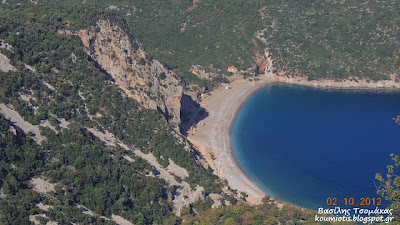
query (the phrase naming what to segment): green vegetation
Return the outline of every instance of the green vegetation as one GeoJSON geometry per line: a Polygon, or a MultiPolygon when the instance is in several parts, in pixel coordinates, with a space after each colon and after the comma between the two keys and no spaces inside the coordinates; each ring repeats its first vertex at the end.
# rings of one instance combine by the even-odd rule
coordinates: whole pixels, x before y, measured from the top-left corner
{"type": "Polygon", "coordinates": [[[230,1],[229,4],[225,1],[221,2],[209,1],[201,1],[193,6],[192,1],[169,1],[170,4],[154,0],[149,1],[139,1],[135,4],[141,9],[139,10],[126,9],[133,12],[125,17],[133,33],[155,57],[163,62],[172,69],[178,69],[182,72],[188,72],[192,65],[200,65],[209,71],[218,71],[227,74],[226,70],[228,66],[233,65],[241,69],[246,69],[253,64],[252,56],[259,49],[251,42],[254,37],[254,32],[262,26],[257,10],[262,6],[261,1],[230,1]]]}
{"type": "Polygon", "coordinates": [[[122,148],[107,146],[86,128],[92,128],[102,131],[106,130],[114,135],[126,145],[154,155],[162,166],[167,166],[170,159],[189,172],[190,177],[184,180],[193,187],[199,185],[205,188],[205,194],[221,192],[221,182],[213,175],[195,162],[194,153],[191,149],[185,150],[185,143],[175,139],[166,121],[157,111],[144,109],[134,100],[122,95],[120,90],[113,84],[107,74],[98,69],[83,51],[82,45],[78,37],[57,34],[58,29],[82,28],[94,23],[100,18],[107,18],[122,23],[119,17],[111,12],[102,10],[91,12],[97,17],[79,17],[82,13],[97,10],[93,7],[81,5],[77,6],[34,6],[30,5],[14,6],[3,6],[0,10],[0,40],[13,46],[11,50],[1,49],[2,53],[11,59],[11,63],[18,69],[14,72],[0,73],[0,102],[11,106],[27,121],[37,126],[46,120],[56,128],[57,132],[47,127],[41,127],[41,134],[47,138],[39,145],[25,136],[20,129],[1,116],[0,171],[0,186],[6,196],[0,203],[0,224],[28,224],[28,215],[38,214],[41,210],[34,205],[40,202],[54,206],[46,215],[51,219],[63,224],[72,221],[95,224],[111,223],[99,217],[93,217],[83,214],[76,204],[84,205],[99,215],[111,216],[111,214],[119,215],[137,224],[161,223],[164,219],[174,215],[167,183],[158,177],[146,176],[154,171],[150,164],[122,148]],[[37,194],[30,189],[29,180],[34,177],[44,177],[56,185],[56,192],[49,195],[37,194]],[[67,129],[58,127],[58,118],[64,118],[70,123],[67,129]],[[122,157],[129,154],[135,160],[131,163],[122,157]],[[31,97],[29,102],[22,99],[20,93],[31,97]],[[24,63],[32,66],[36,72],[26,69],[24,63]],[[11,133],[12,129],[18,130],[16,134],[11,133]],[[46,86],[51,85],[55,90],[46,86]]]}
{"type": "MultiPolygon", "coordinates": [[[[222,194],[231,205],[213,210],[210,193],[220,194],[223,182],[197,162],[199,156],[186,141],[176,137],[164,118],[157,111],[145,109],[134,100],[127,97],[116,87],[109,75],[97,67],[96,63],[85,54],[80,39],[73,35],[58,35],[57,30],[75,31],[93,26],[99,19],[107,19],[132,34],[133,46],[137,47],[136,38],[150,55],[139,63],[144,64],[153,57],[175,72],[182,85],[188,88],[191,83],[210,90],[231,76],[225,69],[232,64],[239,69],[255,68],[246,77],[258,74],[253,57],[267,49],[272,56],[276,70],[286,71],[289,75],[306,75],[313,79],[322,77],[337,78],[355,76],[382,79],[397,72],[400,62],[396,55],[400,50],[398,30],[399,13],[394,1],[377,2],[318,2],[242,0],[200,1],[177,1],[137,0],[87,1],[83,4],[79,1],[40,1],[37,6],[27,1],[9,0],[0,6],[0,42],[12,45],[11,50],[0,49],[1,53],[9,58],[16,71],[0,72],[0,103],[9,105],[31,124],[40,126],[41,133],[46,139],[40,145],[32,140],[33,132],[26,134],[0,114],[0,224],[30,224],[29,215],[46,213],[47,218],[41,218],[44,225],[49,219],[65,225],[70,222],[85,224],[114,224],[98,215],[109,217],[115,213],[136,224],[178,224],[182,223],[193,224],[312,224],[313,212],[284,204],[281,210],[266,198],[261,206],[249,206],[231,195],[222,194]],[[206,200],[193,203],[182,210],[183,218],[175,217],[171,198],[179,187],[169,184],[158,176],[151,164],[120,146],[108,146],[90,132],[89,128],[111,133],[126,146],[154,155],[161,166],[168,166],[170,159],[188,171],[189,177],[184,179],[175,177],[177,181],[185,180],[193,188],[198,185],[204,187],[206,200]],[[31,178],[43,177],[55,185],[55,192],[40,194],[32,190],[31,178]],[[194,64],[209,72],[216,73],[212,79],[201,79],[189,71],[194,64]],[[78,205],[82,205],[95,212],[95,216],[86,215],[78,205]],[[53,206],[47,212],[37,207],[38,202],[53,206]],[[62,118],[69,122],[68,129],[60,125],[62,118]],[[257,32],[266,28],[265,32],[258,33],[265,43],[256,37],[257,32]],[[55,130],[43,125],[46,120],[55,130]],[[134,161],[127,161],[123,156],[130,156],[134,161]],[[118,9],[109,9],[108,5],[115,5],[118,9]],[[31,97],[28,101],[20,95],[31,97]],[[14,5],[22,1],[27,4],[14,5]]],[[[381,193],[394,202],[392,207],[398,207],[398,176],[394,175],[394,167],[389,167],[389,177],[378,177],[382,184],[381,193]]],[[[158,78],[162,80],[167,77],[162,72],[158,78]]],[[[126,60],[132,64],[132,57],[126,60]]],[[[398,158],[393,156],[398,166],[398,158]]]]}
{"type": "MultiPolygon", "coordinates": [[[[260,205],[252,206],[242,203],[236,205],[204,210],[198,210],[200,215],[194,216],[192,215],[184,216],[185,221],[184,224],[197,224],[234,225],[273,224],[320,224],[322,222],[315,222],[315,211],[302,209],[293,205],[285,203],[279,208],[276,202],[269,199],[269,197],[265,197],[260,205]]],[[[334,224],[353,224],[351,223],[342,223],[338,222],[334,224]]],[[[330,224],[332,223],[327,222],[322,224],[330,224]]]]}
{"type": "Polygon", "coordinates": [[[6,198],[0,201],[0,213],[4,216],[0,217],[1,224],[28,224],[28,216],[41,211],[34,205],[41,201],[54,207],[46,214],[50,219],[63,223],[78,221],[86,223],[105,224],[104,220],[97,217],[90,217],[83,214],[76,204],[81,204],[99,214],[108,216],[112,213],[117,214],[137,223],[148,223],[152,221],[162,221],[164,216],[170,215],[171,205],[162,194],[165,181],[143,175],[151,171],[151,165],[137,157],[134,164],[122,159],[121,155],[127,153],[119,149],[107,149],[100,140],[93,137],[89,131],[76,127],[66,129],[57,135],[49,130],[42,133],[47,133],[49,141],[39,146],[34,143],[28,138],[24,137],[23,132],[14,127],[17,131],[17,136],[9,131],[9,122],[2,117],[0,121],[1,129],[1,134],[5,136],[1,141],[0,153],[2,157],[0,163],[2,190],[6,193],[6,198]],[[57,183],[56,192],[49,195],[40,195],[28,188],[28,180],[35,176],[43,176],[48,178],[51,183],[57,183]],[[113,159],[110,155],[114,155],[113,159]]]}
{"type": "Polygon", "coordinates": [[[389,1],[379,2],[366,0],[362,1],[307,1],[271,1],[260,11],[263,17],[265,31],[262,36],[268,44],[267,48],[274,60],[274,64],[277,70],[287,71],[291,75],[309,76],[310,79],[323,78],[346,78],[352,76],[364,78],[368,77],[374,80],[387,79],[389,75],[396,74],[398,80],[398,70],[400,62],[397,56],[400,49],[399,22],[399,9],[396,1],[389,1]]]}
{"type": "MultiPolygon", "coordinates": [[[[206,0],[200,1],[194,5],[191,0],[179,1],[136,0],[132,2],[127,0],[93,1],[88,0],[86,4],[91,3],[105,8],[110,5],[117,6],[119,10],[113,10],[125,18],[127,25],[132,33],[150,55],[164,64],[168,68],[173,70],[185,88],[190,84],[195,84],[210,91],[220,83],[229,81],[225,78],[233,75],[227,71],[227,67],[233,65],[238,69],[245,70],[250,67],[256,67],[253,57],[255,53],[262,52],[265,46],[262,42],[254,37],[255,32],[263,27],[258,11],[264,4],[262,0],[252,1],[226,1],[218,2],[206,0]],[[202,79],[190,72],[193,65],[200,65],[202,69],[215,75],[210,79],[202,79]]],[[[43,1],[46,2],[56,2],[56,0],[43,1]]],[[[70,1],[74,3],[83,1],[70,1]]]]}
{"type": "Polygon", "coordinates": [[[241,70],[256,66],[253,58],[256,53],[261,53],[266,49],[271,55],[274,62],[275,71],[285,71],[287,75],[307,76],[311,79],[326,78],[334,79],[351,77],[368,78],[375,80],[388,79],[390,75],[395,74],[398,80],[398,70],[400,59],[396,56],[400,50],[399,23],[399,9],[395,1],[376,2],[371,0],[359,1],[342,1],[336,0],[327,2],[319,1],[261,1],[225,0],[219,1],[201,0],[194,4],[190,1],[176,1],[136,0],[135,2],[127,1],[99,1],[104,4],[118,6],[133,34],[153,56],[175,71],[185,82],[202,84],[196,76],[190,76],[189,71],[192,65],[199,65],[207,71],[229,76],[225,69],[232,64],[241,70]]]}
{"type": "Polygon", "coordinates": [[[393,209],[393,214],[395,218],[396,221],[400,221],[400,175],[399,177],[400,160],[398,155],[390,154],[392,155],[390,155],[394,163],[394,165],[389,165],[387,166],[388,172],[386,176],[384,178],[381,174],[377,173],[376,178],[380,183],[381,184],[378,190],[378,194],[382,195],[387,200],[392,203],[391,204],[390,208],[393,209]]]}
{"type": "MultiPolygon", "coordinates": [[[[85,1],[105,7],[112,5],[118,7],[112,12],[124,17],[131,32],[151,55],[176,72],[183,84],[194,84],[211,89],[221,82],[226,82],[226,80],[214,79],[208,82],[190,73],[192,65],[200,65],[205,71],[229,77],[231,74],[226,71],[228,66],[233,65],[240,69],[257,68],[253,57],[266,51],[272,56],[275,72],[284,71],[286,75],[299,76],[306,76],[310,79],[326,78],[339,79],[352,77],[369,78],[375,80],[388,79],[394,74],[397,81],[400,59],[396,56],[400,50],[399,24],[400,18],[396,15],[400,13],[395,1],[376,2],[371,0],[359,1],[294,1],[229,0],[215,1],[208,0],[192,1],[177,1],[137,0],[133,1],[121,0],[103,1],[85,1]]],[[[256,69],[254,74],[247,74],[244,76],[253,76],[259,73],[256,69]]],[[[49,0],[44,2],[57,2],[57,0],[49,0]]],[[[83,2],[76,0],[70,2],[83,2]]]]}
{"type": "MultiPolygon", "coordinates": [[[[400,159],[398,155],[392,154],[390,156],[395,165],[388,165],[387,168],[388,172],[385,177],[378,173],[377,173],[375,178],[380,182],[380,186],[378,187],[378,191],[377,193],[384,197],[387,201],[391,202],[390,208],[393,209],[393,213],[396,222],[400,221],[400,175],[399,177],[400,171],[399,172],[400,164],[400,159]]],[[[400,116],[393,119],[396,123],[400,125],[400,116]]]]}

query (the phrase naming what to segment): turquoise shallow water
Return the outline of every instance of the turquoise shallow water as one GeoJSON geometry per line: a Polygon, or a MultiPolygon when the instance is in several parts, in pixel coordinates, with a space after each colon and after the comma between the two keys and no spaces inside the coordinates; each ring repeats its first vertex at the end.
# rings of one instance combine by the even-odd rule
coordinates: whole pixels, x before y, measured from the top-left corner
{"type": "Polygon", "coordinates": [[[400,114],[400,92],[343,90],[327,90],[289,85],[276,84],[263,87],[257,91],[247,99],[238,113],[231,130],[231,140],[236,160],[248,176],[252,179],[267,193],[280,199],[306,208],[315,209],[319,207],[326,207],[326,197],[337,197],[338,204],[344,204],[344,198],[354,197],[356,205],[360,203],[360,198],[364,197],[377,198],[374,175],[378,172],[385,173],[387,165],[391,163],[389,153],[400,153],[399,143],[400,133],[400,127],[391,119],[400,114]]]}

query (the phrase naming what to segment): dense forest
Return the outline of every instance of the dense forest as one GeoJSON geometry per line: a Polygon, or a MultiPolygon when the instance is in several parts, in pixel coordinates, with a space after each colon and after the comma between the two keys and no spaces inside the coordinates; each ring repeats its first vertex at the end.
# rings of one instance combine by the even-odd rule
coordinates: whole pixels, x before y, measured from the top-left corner
{"type": "MultiPolygon", "coordinates": [[[[317,1],[301,2],[292,0],[272,1],[254,0],[250,1],[236,0],[211,1],[207,0],[168,1],[168,4],[156,0],[116,1],[87,1],[105,7],[111,6],[125,18],[132,33],[150,54],[175,71],[185,84],[195,83],[210,88],[215,87],[215,83],[226,82],[225,78],[233,75],[225,70],[232,64],[240,70],[255,69],[250,75],[258,75],[254,56],[266,52],[273,58],[274,72],[282,71],[289,76],[305,76],[311,79],[325,78],[334,79],[342,79],[351,77],[368,78],[374,80],[393,79],[392,74],[398,82],[398,71],[400,60],[397,56],[400,50],[398,8],[395,0],[379,2],[369,0],[359,1],[342,1],[336,0],[327,2],[317,1]],[[210,73],[212,82],[202,79],[190,73],[194,65],[210,73]]],[[[54,2],[58,0],[46,0],[41,3],[54,2]]],[[[83,1],[76,0],[71,2],[79,3],[83,1]]]]}
{"type": "Polygon", "coordinates": [[[273,57],[275,71],[285,71],[289,75],[307,76],[311,79],[326,78],[368,77],[376,80],[387,79],[390,74],[398,75],[400,43],[399,36],[399,9],[396,5],[396,1],[331,1],[327,2],[317,1],[306,2],[296,1],[203,1],[193,4],[187,0],[177,4],[173,0],[167,8],[158,1],[146,1],[147,4],[135,4],[135,10],[131,9],[125,17],[137,37],[153,54],[172,68],[180,68],[186,71],[189,66],[199,64],[205,68],[214,67],[223,73],[230,64],[242,69],[254,66],[253,56],[265,50],[273,57]]]}
{"type": "Polygon", "coordinates": [[[0,174],[0,186],[6,197],[0,201],[1,224],[29,224],[28,216],[40,210],[35,206],[39,201],[52,206],[50,211],[46,213],[47,219],[65,223],[74,221],[94,224],[110,223],[105,220],[80,213],[83,209],[78,208],[76,204],[83,205],[99,215],[117,214],[137,224],[160,223],[166,218],[174,215],[170,196],[176,191],[162,179],[148,174],[156,173],[150,164],[133,153],[119,146],[107,146],[88,129],[111,132],[120,141],[131,148],[139,149],[145,153],[153,153],[160,165],[168,166],[169,159],[187,170],[190,176],[185,179],[193,188],[197,185],[204,187],[204,195],[221,192],[221,181],[195,161],[196,153],[185,148],[185,142],[178,141],[173,135],[165,119],[155,110],[144,109],[135,101],[125,96],[112,82],[111,78],[94,64],[83,51],[79,38],[72,36],[64,36],[57,34],[57,30],[65,27],[65,21],[74,21],[73,28],[87,27],[102,18],[118,21],[118,16],[109,11],[103,11],[89,6],[8,6],[2,5],[0,19],[0,41],[13,47],[8,49],[2,48],[0,52],[8,57],[16,71],[0,72],[0,103],[13,109],[26,121],[39,127],[44,140],[39,144],[32,140],[39,135],[30,132],[26,133],[1,115],[0,174]],[[47,195],[36,195],[30,188],[29,181],[35,177],[43,177],[56,184],[54,193],[47,195]],[[60,126],[61,120],[65,120],[70,124],[66,127],[60,126]],[[123,158],[126,154],[135,160],[128,161],[123,158]],[[29,100],[24,100],[22,96],[28,96],[29,100]],[[51,126],[43,125],[47,120],[51,126]]]}
{"type": "Polygon", "coordinates": [[[121,91],[110,76],[85,52],[81,41],[77,35],[61,35],[57,32],[63,30],[75,31],[93,26],[100,20],[107,20],[129,32],[147,53],[146,60],[158,59],[166,68],[171,69],[184,87],[194,84],[210,90],[231,75],[225,69],[232,64],[240,69],[255,68],[253,75],[258,75],[253,56],[268,51],[274,60],[275,69],[285,71],[291,75],[307,75],[311,79],[322,77],[341,78],[352,76],[386,79],[389,74],[397,74],[399,63],[398,9],[392,0],[378,3],[372,1],[340,3],[336,0],[321,4],[316,2],[243,0],[201,1],[174,1],[138,0],[84,1],[65,1],[49,0],[37,1],[7,0],[0,4],[0,54],[10,60],[11,69],[0,71],[0,158],[0,224],[32,224],[33,214],[41,225],[54,220],[61,224],[115,224],[111,216],[116,215],[136,224],[312,224],[313,212],[284,203],[280,210],[276,203],[266,197],[260,206],[250,206],[233,190],[201,163],[202,157],[181,135],[171,128],[166,120],[157,110],[147,109],[121,91]],[[180,216],[176,215],[176,200],[184,189],[196,190],[201,187],[201,197],[180,209],[180,216]],[[173,162],[189,174],[184,178],[171,174],[176,185],[162,178],[156,167],[167,168],[173,162]],[[31,131],[27,132],[5,115],[4,110],[20,116],[31,131]],[[209,79],[200,78],[189,72],[195,64],[214,75],[209,79]],[[52,191],[42,192],[35,190],[35,180],[45,180],[52,191]],[[212,208],[211,193],[222,197],[220,208],[212,208]],[[117,144],[110,144],[99,134],[110,134],[117,144]],[[154,156],[155,163],[138,156],[137,152],[154,156]]]}
{"type": "Polygon", "coordinates": [[[308,2],[290,1],[275,1],[260,10],[264,23],[264,28],[262,36],[268,44],[268,50],[275,60],[276,70],[288,71],[290,75],[307,76],[311,79],[322,77],[337,79],[347,78],[352,76],[364,78],[368,77],[374,80],[388,79],[390,75],[395,75],[398,81],[398,70],[400,63],[398,56],[400,48],[399,25],[399,9],[396,1],[386,1],[382,2],[370,1],[312,1],[308,2]]]}

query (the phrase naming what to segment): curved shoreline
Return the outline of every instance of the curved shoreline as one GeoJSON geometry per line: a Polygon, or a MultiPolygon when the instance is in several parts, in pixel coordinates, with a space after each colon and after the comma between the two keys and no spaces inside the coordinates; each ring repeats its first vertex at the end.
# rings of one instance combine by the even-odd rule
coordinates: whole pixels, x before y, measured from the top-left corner
{"type": "Polygon", "coordinates": [[[239,165],[232,153],[230,138],[230,131],[237,113],[247,98],[255,91],[267,84],[276,83],[276,81],[263,76],[259,81],[251,81],[243,80],[235,81],[229,84],[224,84],[212,93],[201,102],[201,106],[205,108],[210,115],[196,125],[196,131],[189,134],[188,138],[197,149],[201,152],[216,175],[223,179],[226,179],[229,185],[232,189],[236,189],[240,192],[244,192],[248,194],[247,202],[256,204],[266,195],[253,180],[248,177],[239,165]]]}
{"type": "Polygon", "coordinates": [[[248,194],[247,202],[254,204],[258,203],[266,194],[242,169],[236,160],[232,152],[230,136],[232,126],[238,112],[245,101],[253,92],[268,84],[277,83],[282,83],[326,89],[348,89],[371,90],[400,90],[400,82],[395,85],[389,85],[385,88],[380,84],[375,86],[371,83],[365,86],[351,83],[333,81],[326,83],[323,81],[310,81],[295,79],[285,79],[279,76],[272,74],[265,74],[265,76],[261,76],[259,81],[238,80],[228,84],[224,84],[215,90],[200,103],[207,111],[210,115],[194,127],[194,132],[189,134],[188,139],[202,154],[209,165],[219,177],[226,180],[231,188],[248,194]]]}

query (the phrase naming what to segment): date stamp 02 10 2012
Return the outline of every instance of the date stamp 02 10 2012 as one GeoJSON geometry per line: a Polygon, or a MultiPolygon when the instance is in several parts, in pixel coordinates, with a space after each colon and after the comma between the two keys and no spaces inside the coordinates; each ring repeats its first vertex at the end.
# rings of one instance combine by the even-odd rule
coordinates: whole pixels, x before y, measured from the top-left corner
{"type": "Polygon", "coordinates": [[[325,221],[330,222],[353,222],[372,223],[376,222],[391,223],[394,219],[393,214],[393,210],[391,209],[380,208],[382,200],[381,198],[370,198],[368,197],[359,199],[359,202],[355,202],[354,198],[343,198],[343,203],[339,202],[337,198],[332,198],[328,197],[326,200],[327,205],[334,208],[318,208],[318,213],[315,217],[315,222],[321,222],[325,221]],[[364,206],[376,206],[374,209],[360,208],[364,206]],[[350,206],[354,208],[342,208],[337,205],[342,205],[342,203],[346,206],[350,206]],[[358,205],[361,207],[356,207],[353,205],[358,205]]]}

